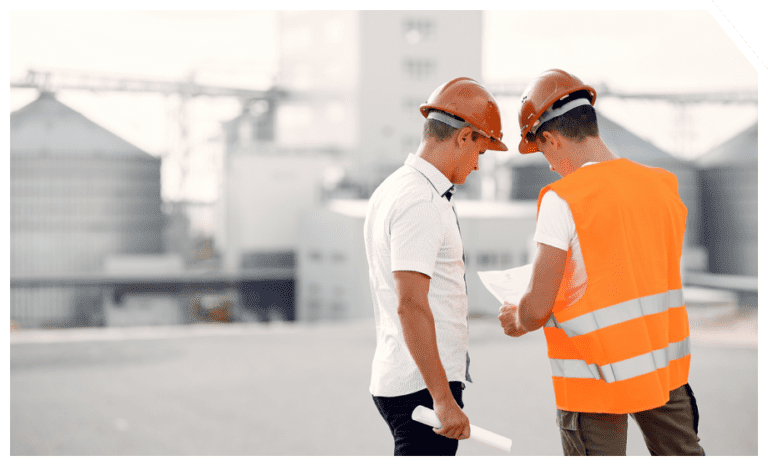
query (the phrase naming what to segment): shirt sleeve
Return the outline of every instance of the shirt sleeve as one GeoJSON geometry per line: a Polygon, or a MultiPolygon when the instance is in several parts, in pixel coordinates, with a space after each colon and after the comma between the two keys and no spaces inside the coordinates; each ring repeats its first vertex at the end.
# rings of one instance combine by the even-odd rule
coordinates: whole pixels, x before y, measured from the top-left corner
{"type": "Polygon", "coordinates": [[[534,240],[538,243],[545,244],[563,250],[567,251],[572,241],[576,234],[575,223],[573,219],[572,213],[566,201],[561,198],[553,191],[549,190],[543,197],[539,211],[534,240]]]}
{"type": "Polygon", "coordinates": [[[432,277],[434,272],[436,260],[445,235],[437,206],[427,200],[409,206],[399,215],[393,218],[390,225],[391,237],[391,271],[416,271],[432,277]]]}

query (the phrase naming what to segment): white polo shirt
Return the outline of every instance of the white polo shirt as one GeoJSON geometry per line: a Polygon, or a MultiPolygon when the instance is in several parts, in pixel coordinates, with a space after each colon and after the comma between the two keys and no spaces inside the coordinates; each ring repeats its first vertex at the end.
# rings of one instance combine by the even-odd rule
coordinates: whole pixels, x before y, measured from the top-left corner
{"type": "Polygon", "coordinates": [[[466,381],[468,360],[467,302],[463,248],[457,218],[452,205],[444,195],[453,185],[436,167],[411,153],[404,165],[387,178],[374,192],[368,204],[364,229],[365,243],[377,336],[377,344],[372,365],[371,395],[388,397],[406,395],[427,387],[405,343],[398,314],[393,271],[416,271],[431,277],[428,298],[434,318],[439,356],[449,381],[466,381]]]}

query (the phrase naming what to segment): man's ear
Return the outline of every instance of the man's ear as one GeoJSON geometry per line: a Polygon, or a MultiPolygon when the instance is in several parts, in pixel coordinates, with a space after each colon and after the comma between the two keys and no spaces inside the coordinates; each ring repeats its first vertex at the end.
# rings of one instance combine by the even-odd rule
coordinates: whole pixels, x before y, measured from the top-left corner
{"type": "Polygon", "coordinates": [[[464,127],[457,131],[456,140],[457,144],[460,148],[464,148],[471,139],[473,131],[470,127],[464,127]]]}
{"type": "Polygon", "coordinates": [[[544,131],[539,135],[537,135],[537,139],[540,136],[545,140],[544,143],[548,143],[553,145],[556,149],[560,147],[561,143],[559,135],[555,133],[548,131],[544,131]]]}

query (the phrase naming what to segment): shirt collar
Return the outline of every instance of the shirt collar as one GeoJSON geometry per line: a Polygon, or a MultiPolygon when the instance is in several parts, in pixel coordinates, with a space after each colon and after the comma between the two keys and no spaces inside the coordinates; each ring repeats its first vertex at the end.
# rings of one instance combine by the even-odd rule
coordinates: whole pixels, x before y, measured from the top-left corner
{"type": "Polygon", "coordinates": [[[440,196],[444,196],[446,192],[454,188],[454,185],[450,182],[446,176],[430,163],[422,158],[411,153],[405,162],[405,164],[417,170],[428,179],[440,196]]]}

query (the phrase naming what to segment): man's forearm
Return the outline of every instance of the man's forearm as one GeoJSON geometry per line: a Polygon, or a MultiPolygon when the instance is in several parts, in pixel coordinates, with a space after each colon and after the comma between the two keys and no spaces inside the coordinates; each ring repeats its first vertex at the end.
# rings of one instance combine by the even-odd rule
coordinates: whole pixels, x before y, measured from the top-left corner
{"type": "Polygon", "coordinates": [[[423,309],[418,306],[403,306],[398,309],[404,339],[412,357],[420,371],[430,393],[436,402],[441,402],[452,397],[445,372],[438,353],[434,320],[430,309],[423,309]]]}
{"type": "Polygon", "coordinates": [[[552,308],[546,305],[548,304],[536,299],[532,292],[527,292],[521,299],[518,307],[519,321],[522,326],[527,332],[531,332],[543,327],[552,312],[552,308]]]}
{"type": "Polygon", "coordinates": [[[533,268],[532,279],[526,292],[521,299],[517,310],[519,317],[519,322],[527,332],[534,331],[544,326],[552,312],[563,277],[568,251],[544,244],[539,244],[533,268]]]}

